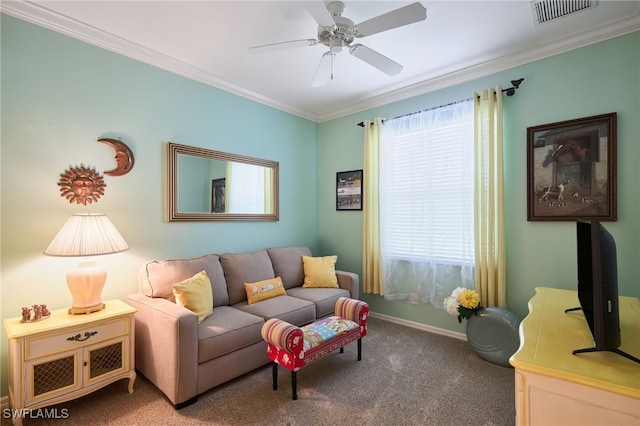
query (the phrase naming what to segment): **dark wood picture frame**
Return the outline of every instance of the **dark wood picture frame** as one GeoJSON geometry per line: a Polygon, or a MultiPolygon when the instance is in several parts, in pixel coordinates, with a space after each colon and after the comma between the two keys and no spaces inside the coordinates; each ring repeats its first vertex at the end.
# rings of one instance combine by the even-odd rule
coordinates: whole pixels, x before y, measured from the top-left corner
{"type": "Polygon", "coordinates": [[[226,178],[220,178],[218,179],[213,179],[211,186],[211,213],[225,213],[226,208],[225,205],[225,198],[226,178]]]}
{"type": "Polygon", "coordinates": [[[584,220],[617,221],[616,184],[616,112],[531,127],[527,128],[527,189],[528,221],[573,221],[584,220]]]}
{"type": "Polygon", "coordinates": [[[355,170],[341,172],[337,172],[336,177],[336,210],[341,211],[357,211],[362,210],[363,192],[363,169],[355,170]]]}

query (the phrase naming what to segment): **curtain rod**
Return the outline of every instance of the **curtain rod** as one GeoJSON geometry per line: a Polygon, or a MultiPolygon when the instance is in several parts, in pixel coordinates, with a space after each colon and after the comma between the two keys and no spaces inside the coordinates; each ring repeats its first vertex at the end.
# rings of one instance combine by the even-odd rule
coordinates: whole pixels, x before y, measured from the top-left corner
{"type": "MultiPolygon", "coordinates": [[[[397,116],[387,120],[392,120],[411,115],[452,105],[472,99],[471,97],[466,99],[434,107],[397,116]]],[[[524,77],[516,80],[511,80],[512,87],[507,88],[502,90],[502,92],[505,92],[507,96],[513,96],[516,92],[520,85],[524,81],[524,77]]],[[[364,122],[360,122],[356,124],[361,127],[364,127],[364,122]]]]}

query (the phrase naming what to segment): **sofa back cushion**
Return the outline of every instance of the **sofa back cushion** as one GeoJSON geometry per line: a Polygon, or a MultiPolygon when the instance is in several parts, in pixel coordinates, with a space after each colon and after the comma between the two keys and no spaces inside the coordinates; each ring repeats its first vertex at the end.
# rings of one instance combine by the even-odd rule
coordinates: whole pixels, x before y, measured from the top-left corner
{"type": "Polygon", "coordinates": [[[175,302],[173,291],[173,285],[187,279],[204,270],[209,278],[212,288],[214,306],[229,305],[229,297],[226,283],[219,256],[213,253],[196,258],[159,261],[151,261],[142,266],[139,272],[139,281],[142,292],[149,297],[162,298],[175,302]]]}
{"type": "Polygon", "coordinates": [[[281,276],[285,289],[301,286],[304,281],[304,270],[302,256],[311,256],[311,251],[309,247],[277,247],[273,248],[268,248],[267,251],[272,263],[275,276],[281,276]]]}
{"type": "Polygon", "coordinates": [[[247,296],[244,284],[261,281],[266,279],[275,278],[274,271],[266,249],[247,253],[227,253],[220,255],[220,262],[224,272],[229,298],[229,304],[232,305],[247,300],[247,296]]]}

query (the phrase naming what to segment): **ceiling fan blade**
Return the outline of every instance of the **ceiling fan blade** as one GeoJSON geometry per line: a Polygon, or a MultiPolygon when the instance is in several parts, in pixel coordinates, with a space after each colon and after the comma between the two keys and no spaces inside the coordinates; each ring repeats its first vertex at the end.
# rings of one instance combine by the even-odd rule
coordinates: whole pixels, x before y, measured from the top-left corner
{"type": "Polygon", "coordinates": [[[367,47],[361,44],[355,44],[350,47],[349,53],[354,56],[363,61],[385,73],[391,76],[397,75],[403,68],[403,66],[370,48],[367,47]]]}
{"type": "Polygon", "coordinates": [[[335,27],[335,23],[324,2],[320,1],[310,1],[308,2],[304,2],[304,5],[312,16],[321,27],[331,28],[335,27]]]}
{"type": "Polygon", "coordinates": [[[249,53],[263,53],[286,49],[299,47],[312,46],[316,45],[319,41],[315,39],[303,39],[301,40],[297,40],[275,43],[264,45],[257,46],[249,48],[249,53]]]}
{"type": "Polygon", "coordinates": [[[370,19],[356,25],[356,37],[363,37],[378,33],[417,22],[422,21],[426,19],[426,8],[418,2],[409,5],[370,19]]]}
{"type": "Polygon", "coordinates": [[[312,84],[312,87],[319,87],[323,86],[327,83],[329,79],[333,79],[332,63],[336,53],[329,51],[324,53],[320,60],[320,61],[316,70],[312,84]]]}

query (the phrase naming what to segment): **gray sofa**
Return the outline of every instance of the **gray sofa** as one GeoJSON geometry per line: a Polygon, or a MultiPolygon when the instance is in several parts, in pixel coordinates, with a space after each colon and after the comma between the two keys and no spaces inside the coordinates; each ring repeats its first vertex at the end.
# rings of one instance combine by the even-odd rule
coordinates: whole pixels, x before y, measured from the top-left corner
{"type": "Polygon", "coordinates": [[[214,387],[269,363],[266,353],[266,344],[261,337],[261,327],[267,319],[278,318],[299,326],[333,314],[335,302],[341,296],[359,299],[359,276],[353,273],[336,271],[339,288],[303,288],[304,268],[302,256],[312,256],[309,247],[278,247],[243,253],[210,254],[197,258],[148,262],[141,267],[138,280],[140,292],[127,296],[126,302],[137,309],[135,316],[135,339],[136,369],[159,388],[178,409],[195,401],[198,395],[214,387]],[[197,315],[176,303],[172,290],[174,284],[205,270],[212,284],[214,313],[199,323],[197,315]],[[287,294],[248,304],[244,284],[278,277],[282,279],[287,294]]]}

